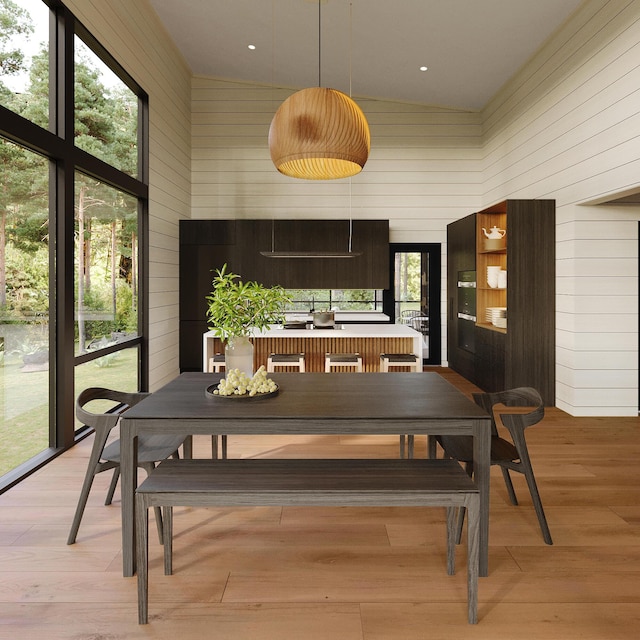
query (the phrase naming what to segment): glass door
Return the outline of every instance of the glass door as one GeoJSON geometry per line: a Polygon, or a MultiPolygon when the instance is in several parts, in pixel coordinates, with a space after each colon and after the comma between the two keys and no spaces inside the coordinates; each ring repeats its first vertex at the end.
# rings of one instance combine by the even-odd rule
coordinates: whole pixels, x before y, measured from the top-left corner
{"type": "Polygon", "coordinates": [[[440,268],[441,244],[419,244],[390,244],[391,288],[384,293],[384,312],[390,316],[392,322],[409,326],[422,334],[422,355],[424,364],[441,364],[441,336],[440,299],[441,279],[440,268]]]}

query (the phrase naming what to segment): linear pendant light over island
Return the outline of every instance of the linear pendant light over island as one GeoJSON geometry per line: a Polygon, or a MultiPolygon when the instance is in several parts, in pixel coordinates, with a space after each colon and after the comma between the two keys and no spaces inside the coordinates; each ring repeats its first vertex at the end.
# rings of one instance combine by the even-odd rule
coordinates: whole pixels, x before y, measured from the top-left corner
{"type": "Polygon", "coordinates": [[[335,258],[351,258],[362,255],[362,251],[352,251],[353,227],[353,222],[350,218],[348,232],[348,241],[346,251],[330,251],[308,250],[292,250],[276,251],[275,223],[272,220],[272,235],[271,242],[272,244],[271,251],[260,251],[260,255],[270,258],[318,258],[322,259],[335,258]]]}

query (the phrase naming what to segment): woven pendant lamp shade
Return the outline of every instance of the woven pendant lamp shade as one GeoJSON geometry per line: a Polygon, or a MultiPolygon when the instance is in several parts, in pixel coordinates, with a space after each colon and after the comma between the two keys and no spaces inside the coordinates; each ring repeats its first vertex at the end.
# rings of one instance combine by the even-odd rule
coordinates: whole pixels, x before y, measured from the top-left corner
{"type": "Polygon", "coordinates": [[[314,180],[338,179],[353,176],[361,171],[368,158],[370,147],[370,135],[367,121],[361,109],[349,96],[337,90],[321,87],[299,90],[282,103],[272,121],[269,133],[269,147],[272,160],[279,172],[291,177],[314,180]]]}

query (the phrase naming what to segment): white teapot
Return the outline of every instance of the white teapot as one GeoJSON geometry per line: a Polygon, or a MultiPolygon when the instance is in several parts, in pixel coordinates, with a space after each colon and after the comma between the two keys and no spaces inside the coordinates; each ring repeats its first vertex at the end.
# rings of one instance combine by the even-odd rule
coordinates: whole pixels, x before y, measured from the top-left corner
{"type": "Polygon", "coordinates": [[[488,232],[485,228],[481,228],[488,239],[495,239],[495,240],[503,238],[506,234],[506,230],[497,228],[497,226],[493,226],[488,232]]]}

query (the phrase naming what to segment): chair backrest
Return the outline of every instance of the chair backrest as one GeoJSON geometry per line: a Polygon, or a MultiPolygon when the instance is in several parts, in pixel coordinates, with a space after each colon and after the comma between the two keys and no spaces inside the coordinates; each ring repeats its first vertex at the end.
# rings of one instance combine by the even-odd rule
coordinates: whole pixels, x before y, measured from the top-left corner
{"type": "Polygon", "coordinates": [[[493,393],[472,393],[474,401],[491,415],[493,435],[498,435],[493,408],[499,404],[509,407],[531,407],[532,411],[525,413],[499,413],[501,422],[509,431],[514,441],[519,441],[525,428],[540,422],[544,416],[544,403],[538,391],[530,387],[521,387],[493,393]]]}
{"type": "Polygon", "coordinates": [[[79,421],[88,426],[101,433],[105,431],[109,432],[117,424],[121,414],[130,407],[133,406],[149,395],[148,393],[123,392],[99,387],[91,387],[82,391],[78,396],[76,402],[76,415],[79,421]],[[112,411],[107,413],[95,413],[85,409],[86,405],[93,401],[108,400],[117,404],[112,411]]]}

